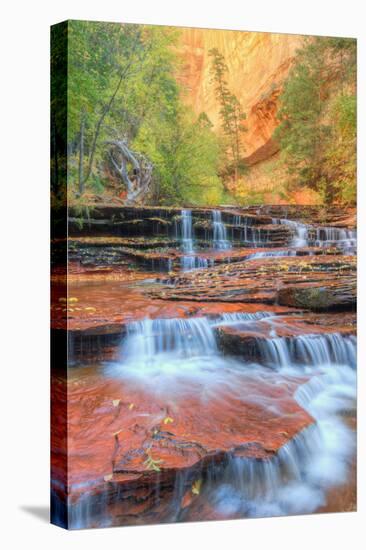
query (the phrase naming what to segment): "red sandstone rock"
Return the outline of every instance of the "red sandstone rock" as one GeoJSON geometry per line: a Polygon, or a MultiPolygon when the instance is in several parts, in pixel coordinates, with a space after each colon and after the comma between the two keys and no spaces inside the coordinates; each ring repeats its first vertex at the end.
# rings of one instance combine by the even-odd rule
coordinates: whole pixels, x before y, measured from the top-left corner
{"type": "MultiPolygon", "coordinates": [[[[200,471],[210,460],[219,460],[228,452],[255,458],[269,457],[301,430],[312,423],[312,419],[294,400],[293,395],[296,389],[304,380],[293,377],[279,377],[275,375],[259,382],[249,376],[239,377],[234,391],[233,386],[217,385],[206,400],[206,388],[198,383],[192,383],[185,389],[181,387],[173,399],[171,392],[147,390],[135,384],[118,379],[105,378],[91,368],[81,376],[71,374],[67,386],[68,409],[67,414],[68,442],[68,485],[71,497],[75,499],[88,486],[89,490],[102,491],[108,483],[112,492],[122,485],[141,490],[158,478],[169,487],[177,471],[186,469],[200,471]],[[266,407],[252,399],[255,394],[265,398],[266,407]],[[274,407],[267,406],[272,400],[274,407]]],[[[60,421],[60,430],[55,430],[53,445],[53,462],[55,471],[64,451],[63,425],[60,421]]],[[[57,417],[58,407],[64,407],[63,399],[65,387],[61,380],[54,381],[54,413],[57,417]]]]}

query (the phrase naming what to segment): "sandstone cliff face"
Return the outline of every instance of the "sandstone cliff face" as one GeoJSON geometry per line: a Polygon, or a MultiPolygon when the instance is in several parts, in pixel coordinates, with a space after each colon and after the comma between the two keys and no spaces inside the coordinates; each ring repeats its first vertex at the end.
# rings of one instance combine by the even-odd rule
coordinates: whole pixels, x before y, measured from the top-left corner
{"type": "Polygon", "coordinates": [[[243,142],[247,164],[253,165],[270,157],[278,151],[278,145],[272,140],[273,133],[278,123],[276,116],[280,91],[291,65],[296,50],[302,43],[304,37],[296,35],[197,29],[186,28],[182,30],[180,48],[183,60],[183,67],[180,79],[187,89],[186,101],[191,105],[197,114],[203,111],[208,115],[215,129],[219,130],[219,105],[215,97],[214,86],[211,80],[210,69],[211,60],[209,56],[210,49],[216,48],[224,55],[228,69],[227,79],[230,90],[238,97],[247,116],[246,126],[248,130],[243,136],[243,142]]]}

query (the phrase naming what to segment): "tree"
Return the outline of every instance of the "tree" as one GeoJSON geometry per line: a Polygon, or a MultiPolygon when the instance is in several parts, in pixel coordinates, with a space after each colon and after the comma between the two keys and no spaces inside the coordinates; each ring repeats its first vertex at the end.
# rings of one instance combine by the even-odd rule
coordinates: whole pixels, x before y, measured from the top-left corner
{"type": "Polygon", "coordinates": [[[212,58],[212,64],[211,69],[212,79],[215,85],[215,93],[220,105],[220,115],[223,132],[227,139],[230,153],[230,158],[234,171],[234,179],[236,183],[239,173],[245,169],[242,159],[243,148],[241,138],[241,134],[246,131],[246,127],[242,123],[246,119],[246,115],[243,111],[240,103],[236,96],[230,92],[226,78],[228,70],[224,56],[215,48],[210,50],[209,54],[212,58]]]}
{"type": "Polygon", "coordinates": [[[114,168],[121,178],[127,189],[127,199],[126,204],[133,204],[140,201],[145,197],[149,190],[151,180],[153,165],[144,155],[131,150],[126,139],[121,139],[108,142],[111,147],[109,154],[112,164],[114,168]]]}
{"type": "Polygon", "coordinates": [[[204,114],[197,118],[182,101],[182,90],[175,79],[180,64],[175,48],[178,35],[178,30],[164,27],[125,25],[84,22],[72,22],[69,51],[69,123],[68,128],[69,174],[76,195],[80,196],[88,189],[94,188],[102,192],[103,186],[120,185],[127,193],[127,203],[145,200],[169,203],[191,201],[203,202],[206,188],[211,190],[211,201],[214,196],[220,198],[222,185],[218,175],[220,156],[219,141],[212,130],[212,125],[204,114]]]}
{"type": "Polygon", "coordinates": [[[328,202],[343,200],[348,196],[347,202],[355,200],[355,139],[355,73],[356,61],[354,40],[338,38],[325,38],[319,37],[306,39],[304,45],[297,53],[294,65],[285,83],[283,92],[280,97],[280,108],[277,116],[281,123],[274,134],[280,144],[282,159],[287,168],[289,186],[293,188],[306,186],[316,190],[323,196],[323,200],[328,202]],[[354,129],[347,133],[342,130],[342,126],[354,129]],[[347,193],[347,189],[352,189],[352,193],[347,193]]]}
{"type": "Polygon", "coordinates": [[[121,88],[136,70],[144,55],[142,44],[140,27],[136,25],[116,25],[105,23],[71,21],[69,27],[69,112],[70,134],[77,137],[79,153],[78,173],[79,185],[79,194],[83,193],[84,187],[92,172],[94,159],[103,125],[107,116],[111,111],[121,88]],[[89,129],[88,157],[84,173],[85,128],[89,129]]]}

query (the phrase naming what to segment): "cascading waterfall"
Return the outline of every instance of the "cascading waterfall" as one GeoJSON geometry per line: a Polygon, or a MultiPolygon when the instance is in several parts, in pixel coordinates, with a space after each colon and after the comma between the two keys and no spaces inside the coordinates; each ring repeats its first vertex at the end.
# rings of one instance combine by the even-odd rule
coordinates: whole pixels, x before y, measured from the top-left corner
{"type": "Polygon", "coordinates": [[[342,249],[344,253],[349,254],[355,253],[357,245],[357,235],[356,231],[351,230],[332,227],[316,227],[315,243],[314,241],[315,246],[324,247],[335,246],[342,249]]]}
{"type": "MultiPolygon", "coordinates": [[[[260,259],[270,257],[287,257],[296,256],[296,251],[292,249],[285,249],[281,250],[278,250],[262,251],[251,254],[246,257],[246,259],[250,260],[255,259],[260,259]]],[[[312,255],[311,253],[308,255],[312,255]]]]}
{"type": "Polygon", "coordinates": [[[182,256],[180,261],[181,269],[184,271],[189,271],[194,269],[207,268],[209,264],[206,258],[199,257],[195,255],[194,244],[193,231],[192,214],[191,210],[185,210],[185,209],[181,211],[181,233],[182,249],[187,255],[182,256]]]}
{"type": "MultiPolygon", "coordinates": [[[[355,447],[355,436],[337,414],[354,409],[356,397],[356,374],[354,369],[356,356],[356,340],[353,336],[345,338],[335,334],[318,336],[303,336],[296,339],[297,358],[303,361],[305,365],[312,365],[312,372],[316,371],[309,381],[298,388],[295,397],[299,404],[315,419],[316,423],[303,431],[282,447],[274,458],[266,460],[255,460],[238,457],[230,457],[223,471],[213,471],[207,487],[207,497],[221,515],[230,517],[234,514],[250,517],[262,517],[309,513],[326,504],[326,491],[330,488],[346,482],[355,447]]],[[[299,367],[294,367],[291,347],[285,345],[285,339],[277,339],[273,349],[271,339],[266,342],[274,367],[283,371],[298,372],[299,367]]]]}
{"type": "Polygon", "coordinates": [[[214,261],[215,260],[210,260],[206,258],[198,256],[183,256],[181,259],[181,267],[183,271],[189,271],[195,269],[205,269],[213,265],[214,261]]]}
{"type": "Polygon", "coordinates": [[[188,271],[196,269],[206,269],[214,264],[214,260],[197,255],[194,246],[194,235],[191,210],[181,210],[180,236],[182,244],[182,248],[185,253],[180,260],[180,266],[183,271],[188,271]]]}
{"type": "Polygon", "coordinates": [[[238,312],[226,313],[222,314],[216,318],[211,322],[212,326],[215,326],[231,324],[238,324],[238,323],[258,321],[264,319],[272,318],[275,314],[269,312],[261,311],[263,312],[246,313],[238,312]]]}
{"type": "MultiPolygon", "coordinates": [[[[288,443],[272,459],[256,460],[231,456],[224,465],[209,468],[204,490],[206,497],[221,514],[229,516],[238,512],[247,516],[270,516],[311,512],[325,503],[325,494],[327,489],[345,481],[354,447],[353,433],[334,413],[354,406],[356,387],[355,363],[356,359],[356,337],[336,334],[299,336],[291,339],[281,338],[270,338],[263,341],[264,355],[276,372],[310,376],[310,380],[297,389],[295,397],[299,403],[316,420],[315,424],[304,430],[288,443]]],[[[167,363],[175,374],[169,383],[179,384],[179,377],[184,372],[191,384],[199,378],[211,387],[229,384],[234,392],[240,376],[262,377],[267,370],[259,364],[248,364],[223,357],[218,350],[214,331],[218,325],[227,323],[264,322],[275,315],[271,312],[229,313],[210,320],[206,318],[145,320],[131,325],[122,352],[124,367],[132,362],[135,372],[142,368],[143,375],[148,379],[157,368],[161,377],[167,376],[167,363]]],[[[176,514],[179,507],[179,498],[175,505],[176,514]]],[[[177,484],[181,487],[185,484],[178,480],[177,484]]]]}
{"type": "Polygon", "coordinates": [[[191,210],[181,210],[181,229],[182,247],[185,252],[190,253],[194,252],[193,243],[193,232],[192,215],[191,210]]]}
{"type": "Polygon", "coordinates": [[[284,219],[272,219],[273,223],[276,223],[289,226],[294,232],[294,236],[291,243],[291,246],[296,247],[304,247],[308,246],[308,226],[304,224],[292,220],[284,219]]]}
{"type": "Polygon", "coordinates": [[[250,243],[256,246],[262,246],[269,242],[269,235],[268,230],[264,230],[260,227],[256,227],[253,223],[251,219],[246,218],[236,214],[233,218],[232,236],[232,240],[235,240],[234,233],[234,227],[239,233],[239,239],[236,239],[241,243],[250,243]]]}
{"type": "Polygon", "coordinates": [[[217,210],[212,211],[213,235],[213,247],[220,250],[226,250],[231,248],[231,244],[227,237],[227,232],[225,224],[222,222],[221,211],[217,210]]]}
{"type": "Polygon", "coordinates": [[[294,236],[290,246],[297,247],[315,246],[318,247],[330,247],[334,246],[341,249],[344,253],[349,254],[355,253],[357,242],[357,232],[352,230],[334,227],[315,227],[292,220],[272,218],[272,222],[284,225],[291,227],[294,232],[294,236]]]}
{"type": "MultiPolygon", "coordinates": [[[[338,414],[354,407],[356,394],[356,375],[355,371],[356,337],[333,334],[299,336],[294,338],[269,338],[262,342],[266,365],[237,360],[221,355],[216,342],[216,329],[219,325],[272,322],[273,312],[260,311],[255,313],[235,312],[207,318],[145,319],[128,325],[127,334],[121,345],[120,360],[115,363],[105,365],[107,375],[133,381],[134,387],[140,384],[145,391],[168,396],[177,405],[182,395],[202,389],[206,399],[219,395],[223,385],[239,399],[267,406],[265,395],[248,393],[243,388],[257,380],[259,389],[263,381],[277,385],[283,376],[305,377],[308,381],[298,387],[295,397],[300,406],[311,415],[315,422],[283,446],[271,459],[250,459],[228,454],[222,463],[209,465],[201,475],[204,479],[201,495],[223,516],[231,517],[238,513],[245,517],[261,517],[312,512],[326,503],[326,490],[346,482],[355,444],[353,434],[338,414]]],[[[70,508],[71,527],[83,527],[91,525],[96,511],[102,518],[99,522],[108,526],[108,505],[125,497],[118,490],[113,497],[102,495],[92,505],[87,495],[70,508]]],[[[180,520],[181,502],[190,474],[188,470],[177,473],[168,510],[170,521],[180,520]]],[[[159,500],[159,476],[157,476],[155,499],[159,500]]]]}
{"type": "Polygon", "coordinates": [[[331,334],[317,335],[303,335],[290,338],[282,337],[277,337],[257,340],[262,360],[267,364],[288,368],[295,364],[317,366],[330,364],[356,366],[356,338],[353,336],[342,336],[336,333],[331,334]]]}

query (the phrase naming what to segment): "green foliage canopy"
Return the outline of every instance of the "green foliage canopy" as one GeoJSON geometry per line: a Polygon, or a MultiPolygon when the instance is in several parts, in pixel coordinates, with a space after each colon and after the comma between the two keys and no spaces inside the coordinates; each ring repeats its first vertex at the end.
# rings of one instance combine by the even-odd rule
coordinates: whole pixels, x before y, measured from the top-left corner
{"type": "Polygon", "coordinates": [[[283,160],[288,172],[290,189],[307,185],[322,194],[324,202],[339,202],[354,203],[356,196],[356,41],[351,39],[318,37],[307,39],[303,47],[297,53],[294,66],[290,72],[280,99],[281,105],[278,116],[281,123],[274,136],[279,140],[283,160]]]}
{"type": "Polygon", "coordinates": [[[178,30],[165,27],[72,21],[69,26],[69,117],[68,132],[69,170],[71,185],[82,195],[87,187],[101,192],[111,184],[111,169],[108,162],[106,147],[108,139],[126,138],[132,149],[147,156],[154,165],[150,200],[169,203],[180,202],[203,202],[208,191],[219,200],[222,187],[218,174],[220,159],[219,141],[213,133],[208,119],[203,115],[197,118],[182,101],[183,91],[177,83],[176,76],[179,66],[179,59],[174,49],[178,36],[178,30]]]}

